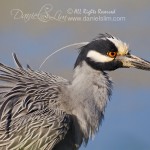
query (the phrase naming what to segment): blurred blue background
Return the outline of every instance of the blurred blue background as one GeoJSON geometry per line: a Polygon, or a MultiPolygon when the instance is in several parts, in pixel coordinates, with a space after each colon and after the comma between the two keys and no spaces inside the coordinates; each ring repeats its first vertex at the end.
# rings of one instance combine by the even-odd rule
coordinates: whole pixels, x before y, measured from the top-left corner
{"type": "MultiPolygon", "coordinates": [[[[15,0],[7,1],[9,0],[1,1],[0,2],[0,61],[7,65],[14,66],[11,54],[13,51],[17,54],[20,60],[24,65],[29,64],[33,69],[37,70],[44,59],[55,50],[67,45],[78,42],[89,41],[100,33],[108,32],[118,37],[129,44],[132,53],[145,59],[150,60],[150,50],[149,46],[150,40],[149,36],[150,34],[150,1],[146,0],[138,1],[134,0],[130,1],[118,0],[106,1],[91,0],[74,1],[66,0],[62,1],[58,0],[41,0],[15,0]],[[88,16],[88,14],[80,13],[84,9],[89,10],[96,10],[100,9],[104,11],[115,10],[115,14],[92,14],[88,17],[104,16],[109,17],[123,17],[125,20],[115,21],[111,20],[91,21],[80,20],[72,21],[66,20],[70,17],[81,17],[88,16]],[[33,14],[39,13],[44,5],[49,6],[50,10],[43,9],[41,12],[41,17],[45,16],[45,18],[33,18],[33,14]],[[59,16],[60,21],[51,18],[47,18],[48,14],[52,17],[58,18],[59,16]],[[19,9],[18,15],[15,9],[19,9]],[[74,11],[68,13],[68,9],[74,11]],[[78,14],[74,10],[79,10],[78,14]],[[63,16],[67,16],[67,18],[63,18],[63,16]]],[[[82,147],[81,150],[85,149],[90,150],[150,150],[150,79],[150,72],[131,69],[120,69],[110,73],[114,82],[114,88],[112,97],[110,102],[109,102],[105,112],[105,118],[99,132],[94,139],[89,142],[86,148],[82,147]]],[[[53,73],[54,74],[60,75],[70,80],[72,79],[73,65],[78,54],[76,48],[69,48],[64,51],[58,53],[49,59],[43,66],[41,70],[53,73]]]]}

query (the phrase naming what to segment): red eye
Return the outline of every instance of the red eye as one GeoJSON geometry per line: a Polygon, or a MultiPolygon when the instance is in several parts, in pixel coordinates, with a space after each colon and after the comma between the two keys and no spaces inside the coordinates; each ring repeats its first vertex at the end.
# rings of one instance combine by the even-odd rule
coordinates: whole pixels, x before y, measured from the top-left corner
{"type": "Polygon", "coordinates": [[[108,52],[107,55],[112,58],[115,58],[117,56],[117,52],[108,52]]]}

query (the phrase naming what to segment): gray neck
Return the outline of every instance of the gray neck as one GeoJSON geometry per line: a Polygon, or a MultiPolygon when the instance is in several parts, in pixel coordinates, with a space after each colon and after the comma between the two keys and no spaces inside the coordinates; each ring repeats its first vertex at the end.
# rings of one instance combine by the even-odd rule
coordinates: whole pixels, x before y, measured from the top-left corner
{"type": "Polygon", "coordinates": [[[84,60],[81,65],[77,66],[74,71],[74,75],[72,83],[69,88],[71,90],[70,93],[72,101],[74,107],[72,111],[72,114],[76,116],[84,136],[84,140],[86,141],[95,134],[98,130],[101,121],[103,117],[103,113],[108,100],[110,95],[111,95],[111,86],[112,88],[111,82],[109,78],[105,72],[95,70],[88,65],[84,60]]]}

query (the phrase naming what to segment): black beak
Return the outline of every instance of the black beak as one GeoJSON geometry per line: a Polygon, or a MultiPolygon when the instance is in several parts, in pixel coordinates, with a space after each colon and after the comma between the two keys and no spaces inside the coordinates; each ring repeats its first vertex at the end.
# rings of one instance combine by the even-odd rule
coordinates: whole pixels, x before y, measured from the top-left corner
{"type": "Polygon", "coordinates": [[[145,60],[140,58],[133,55],[126,55],[124,56],[118,56],[116,59],[122,62],[122,67],[127,68],[132,68],[130,67],[144,70],[146,70],[150,71],[150,62],[149,62],[145,60]]]}

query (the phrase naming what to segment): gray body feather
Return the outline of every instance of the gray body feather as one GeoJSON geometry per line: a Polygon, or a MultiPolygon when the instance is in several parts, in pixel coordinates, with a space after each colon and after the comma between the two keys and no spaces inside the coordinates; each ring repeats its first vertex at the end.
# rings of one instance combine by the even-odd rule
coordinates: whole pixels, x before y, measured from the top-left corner
{"type": "Polygon", "coordinates": [[[74,70],[74,77],[72,83],[63,78],[46,73],[33,71],[30,67],[24,69],[15,57],[18,68],[16,69],[0,64],[0,135],[0,150],[5,150],[9,149],[14,150],[18,149],[29,150],[73,150],[77,150],[83,142],[87,143],[89,138],[90,138],[98,131],[103,115],[105,107],[111,93],[111,82],[106,73],[92,69],[84,60],[81,65],[77,66],[74,70]]]}

